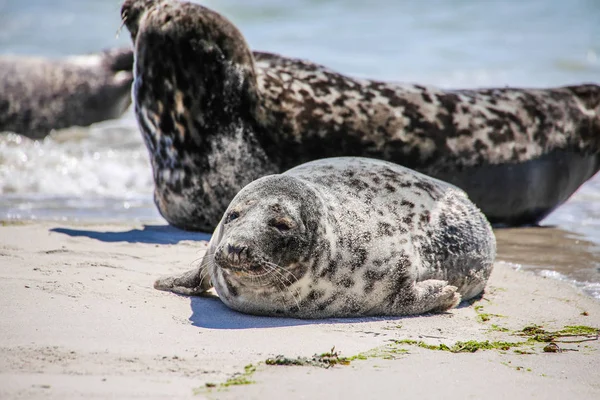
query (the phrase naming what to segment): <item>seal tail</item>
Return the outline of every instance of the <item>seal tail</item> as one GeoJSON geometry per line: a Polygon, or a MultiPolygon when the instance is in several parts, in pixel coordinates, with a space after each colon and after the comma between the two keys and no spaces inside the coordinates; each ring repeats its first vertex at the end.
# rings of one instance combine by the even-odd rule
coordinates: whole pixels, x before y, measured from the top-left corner
{"type": "Polygon", "coordinates": [[[586,109],[596,111],[596,116],[600,118],[600,85],[594,84],[582,84],[580,85],[567,86],[566,88],[574,94],[582,103],[586,109]]]}
{"type": "Polygon", "coordinates": [[[594,84],[583,84],[579,85],[568,86],[565,88],[574,94],[581,104],[584,110],[581,110],[587,115],[585,126],[582,126],[580,133],[582,139],[590,144],[591,150],[597,154],[600,150],[600,85],[594,84]]]}

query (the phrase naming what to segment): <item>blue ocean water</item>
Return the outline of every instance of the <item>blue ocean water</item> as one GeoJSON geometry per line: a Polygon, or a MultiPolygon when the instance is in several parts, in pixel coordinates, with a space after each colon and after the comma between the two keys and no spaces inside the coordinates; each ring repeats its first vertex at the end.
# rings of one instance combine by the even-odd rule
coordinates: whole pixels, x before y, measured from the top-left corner
{"type": "MultiPolygon", "coordinates": [[[[436,85],[445,88],[507,86],[540,87],[600,81],[600,0],[370,0],[208,0],[201,3],[227,16],[241,29],[252,48],[313,60],[345,73],[362,77],[436,85]]],[[[128,113],[118,120],[104,122],[88,128],[75,128],[58,132],[42,142],[32,142],[15,135],[0,134],[0,219],[30,219],[152,222],[163,221],[152,204],[152,181],[148,159],[132,113],[128,113]]],[[[104,48],[130,45],[128,33],[124,30],[118,37],[120,0],[0,0],[0,54],[29,54],[53,57],[99,51],[104,48]]],[[[544,225],[555,227],[543,233],[533,230],[504,231],[499,233],[499,258],[566,279],[576,279],[590,294],[600,296],[600,175],[584,185],[565,205],[545,219],[544,225]],[[515,245],[513,238],[519,238],[520,246],[515,245]]]]}

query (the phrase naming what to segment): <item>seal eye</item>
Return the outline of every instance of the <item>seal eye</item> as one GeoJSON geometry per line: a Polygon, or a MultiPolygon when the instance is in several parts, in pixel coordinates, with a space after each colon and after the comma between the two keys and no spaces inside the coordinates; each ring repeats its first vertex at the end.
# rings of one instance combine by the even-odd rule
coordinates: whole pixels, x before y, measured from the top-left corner
{"type": "Polygon", "coordinates": [[[225,223],[228,223],[238,218],[239,217],[239,213],[235,211],[231,211],[233,212],[230,212],[225,221],[225,223]]]}
{"type": "Polygon", "coordinates": [[[275,228],[281,232],[285,232],[290,230],[292,228],[291,224],[287,221],[283,220],[275,220],[270,222],[270,225],[275,228]]]}

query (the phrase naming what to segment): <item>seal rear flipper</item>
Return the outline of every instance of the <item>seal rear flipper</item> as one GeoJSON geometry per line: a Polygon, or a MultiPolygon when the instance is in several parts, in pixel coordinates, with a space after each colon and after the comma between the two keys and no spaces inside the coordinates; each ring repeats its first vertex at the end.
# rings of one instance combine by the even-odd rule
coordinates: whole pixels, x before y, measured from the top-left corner
{"type": "Polygon", "coordinates": [[[397,310],[393,310],[391,314],[396,311],[398,315],[410,315],[428,313],[436,313],[446,311],[457,306],[460,302],[461,296],[456,287],[449,285],[447,281],[430,279],[424,281],[416,282],[410,290],[413,292],[403,296],[405,298],[410,298],[410,303],[406,304],[406,300],[399,300],[396,306],[397,310]]]}
{"type": "Polygon", "coordinates": [[[210,289],[212,285],[210,277],[206,268],[196,268],[179,275],[175,275],[162,277],[156,280],[153,288],[164,291],[168,291],[182,295],[195,296],[201,295],[210,289]]]}
{"type": "Polygon", "coordinates": [[[566,89],[570,90],[579,100],[583,102],[583,103],[587,109],[597,111],[595,112],[600,112],[600,85],[594,84],[582,84],[576,85],[567,86],[566,89]]]}

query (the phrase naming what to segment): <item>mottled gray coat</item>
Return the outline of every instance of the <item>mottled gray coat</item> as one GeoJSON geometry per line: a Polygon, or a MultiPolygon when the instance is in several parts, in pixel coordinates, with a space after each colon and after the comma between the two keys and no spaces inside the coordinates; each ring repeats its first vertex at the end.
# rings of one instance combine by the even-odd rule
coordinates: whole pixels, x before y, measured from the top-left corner
{"type": "Polygon", "coordinates": [[[170,223],[185,229],[212,231],[230,201],[240,188],[260,176],[285,170],[306,161],[333,156],[365,156],[392,161],[454,184],[464,189],[491,221],[513,225],[536,223],[563,202],[600,168],[600,86],[585,85],[548,89],[519,89],[443,90],[416,85],[389,83],[347,77],[320,65],[277,55],[250,51],[241,33],[224,17],[200,5],[168,0],[126,0],[122,9],[122,16],[134,43],[136,60],[134,94],[137,117],[151,156],[156,186],[155,197],[160,212],[170,223]]]}
{"type": "Polygon", "coordinates": [[[362,158],[333,158],[306,163],[282,174],[263,177],[246,186],[232,201],[215,232],[200,267],[181,276],[160,279],[154,287],[186,294],[200,294],[213,285],[224,303],[237,310],[248,313],[313,318],[373,315],[402,315],[444,311],[455,306],[461,298],[469,299],[481,293],[491,272],[496,250],[494,234],[484,216],[459,188],[389,162],[362,158]]]}

